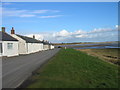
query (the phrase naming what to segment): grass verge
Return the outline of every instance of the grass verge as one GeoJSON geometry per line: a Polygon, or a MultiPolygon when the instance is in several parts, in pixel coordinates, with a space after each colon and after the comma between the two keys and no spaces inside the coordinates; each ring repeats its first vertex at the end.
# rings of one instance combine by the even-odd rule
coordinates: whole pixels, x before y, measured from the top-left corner
{"type": "Polygon", "coordinates": [[[118,66],[113,64],[110,64],[104,61],[99,59],[99,58],[88,55],[86,53],[74,50],[75,49],[61,49],[61,51],[46,64],[43,68],[36,71],[36,72],[29,80],[33,82],[26,87],[29,88],[117,88],[118,86],[118,66]]]}

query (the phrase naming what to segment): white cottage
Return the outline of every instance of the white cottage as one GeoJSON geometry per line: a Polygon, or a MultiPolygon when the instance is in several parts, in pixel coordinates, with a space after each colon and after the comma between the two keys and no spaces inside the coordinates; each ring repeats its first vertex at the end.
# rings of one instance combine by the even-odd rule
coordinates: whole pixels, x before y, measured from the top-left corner
{"type": "Polygon", "coordinates": [[[49,50],[49,43],[48,42],[43,40],[42,42],[43,44],[43,49],[45,50],[49,50]]]}
{"type": "Polygon", "coordinates": [[[0,31],[0,57],[3,56],[7,56],[7,57],[20,55],[18,53],[18,40],[14,38],[5,32],[5,27],[2,27],[2,31],[0,31]]]}
{"type": "Polygon", "coordinates": [[[42,40],[44,41],[42,41],[43,45],[43,49],[45,50],[49,50],[54,49],[54,45],[51,43],[47,41],[42,40]]]}
{"type": "Polygon", "coordinates": [[[19,43],[18,45],[19,45],[18,49],[19,47],[19,54],[28,54],[38,52],[43,50],[43,43],[40,41],[35,39],[35,37],[32,38],[20,35],[16,34],[15,35],[15,31],[13,27],[12,26],[11,35],[11,36],[17,39],[19,43]]]}
{"type": "Polygon", "coordinates": [[[49,49],[54,49],[54,46],[51,42],[49,45],[49,49]]]}

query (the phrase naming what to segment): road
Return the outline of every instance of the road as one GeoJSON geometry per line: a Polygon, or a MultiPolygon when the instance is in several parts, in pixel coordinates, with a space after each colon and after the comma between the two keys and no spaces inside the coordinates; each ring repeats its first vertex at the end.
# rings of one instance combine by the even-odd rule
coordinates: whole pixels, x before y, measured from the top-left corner
{"type": "Polygon", "coordinates": [[[33,54],[26,55],[13,57],[8,58],[4,58],[2,61],[2,87],[5,88],[15,88],[21,85],[23,82],[24,81],[30,76],[31,76],[32,72],[38,68],[47,61],[59,51],[61,49],[55,48],[57,49],[51,50],[38,52],[33,54]]]}

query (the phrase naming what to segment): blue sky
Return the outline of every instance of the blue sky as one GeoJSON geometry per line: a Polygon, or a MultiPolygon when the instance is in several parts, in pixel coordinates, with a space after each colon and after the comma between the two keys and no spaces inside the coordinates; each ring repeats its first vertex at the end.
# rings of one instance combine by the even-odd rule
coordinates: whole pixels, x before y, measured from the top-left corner
{"type": "Polygon", "coordinates": [[[117,30],[115,30],[118,24],[118,3],[116,2],[55,2],[57,3],[51,2],[6,2],[8,3],[3,3],[3,7],[2,5],[3,11],[3,20],[2,26],[5,26],[8,33],[10,33],[11,26],[12,27],[14,27],[16,31],[16,33],[20,33],[19,34],[31,36],[32,34],[36,34],[36,38],[37,37],[40,39],[47,39],[52,42],[70,42],[89,41],[116,41],[117,39],[117,30]],[[98,31],[96,35],[95,33],[93,36],[97,35],[96,36],[97,38],[90,36],[91,34],[88,33],[95,32],[98,31]],[[99,36],[100,32],[102,36],[102,33],[105,34],[105,38],[107,39],[102,39],[100,35],[99,36]],[[113,36],[111,37],[113,38],[109,38],[109,35],[113,36]],[[54,39],[57,38],[57,40],[54,39]]]}

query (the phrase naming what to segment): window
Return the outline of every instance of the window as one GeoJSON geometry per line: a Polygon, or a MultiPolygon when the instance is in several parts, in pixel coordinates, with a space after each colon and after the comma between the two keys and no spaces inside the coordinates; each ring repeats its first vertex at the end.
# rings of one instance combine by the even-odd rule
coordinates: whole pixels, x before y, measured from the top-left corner
{"type": "Polygon", "coordinates": [[[13,47],[13,43],[8,43],[7,46],[8,49],[12,49],[13,47]]]}
{"type": "Polygon", "coordinates": [[[2,43],[0,43],[0,53],[2,53],[2,43]]]}

